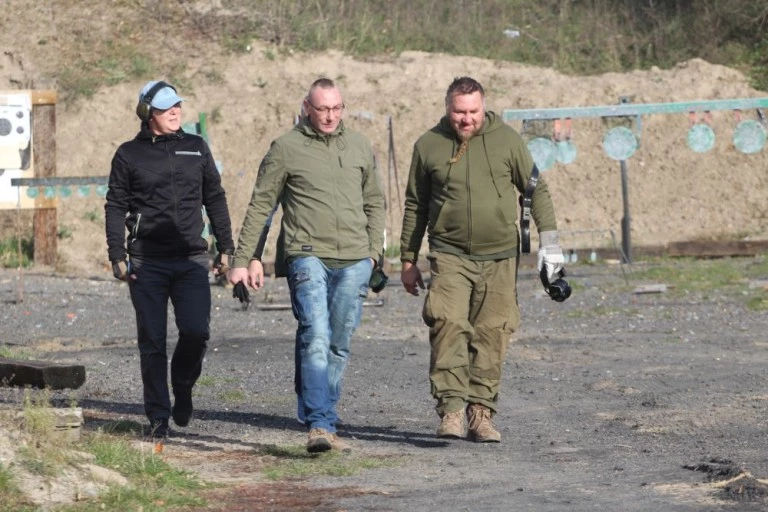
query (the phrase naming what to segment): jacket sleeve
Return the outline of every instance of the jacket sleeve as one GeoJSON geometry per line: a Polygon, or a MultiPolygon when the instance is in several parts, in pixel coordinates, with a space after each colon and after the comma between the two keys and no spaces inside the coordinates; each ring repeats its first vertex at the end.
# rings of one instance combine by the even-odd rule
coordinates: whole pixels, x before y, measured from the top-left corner
{"type": "Polygon", "coordinates": [[[226,195],[221,183],[221,178],[208,145],[201,139],[206,156],[206,162],[203,173],[203,201],[216,243],[217,251],[231,255],[234,251],[234,244],[231,231],[231,224],[226,195]]]}
{"type": "MultiPolygon", "coordinates": [[[[532,196],[531,214],[534,220],[538,232],[557,230],[557,226],[554,206],[544,177],[540,173],[537,185],[532,196]]],[[[534,162],[529,150],[521,137],[515,133],[512,145],[513,173],[513,180],[518,190],[522,194],[526,187],[533,171],[534,162]]]]}
{"type": "Polygon", "coordinates": [[[401,251],[401,260],[417,261],[423,238],[427,227],[429,216],[429,205],[431,193],[431,186],[430,177],[426,172],[417,145],[415,145],[413,152],[405,195],[404,212],[400,243],[401,251]]]}
{"type": "Polygon", "coordinates": [[[286,174],[282,149],[278,143],[273,142],[268,152],[265,156],[260,165],[257,178],[239,235],[232,267],[247,267],[257,248],[262,234],[273,210],[282,193],[286,178],[286,174]]]}
{"type": "Polygon", "coordinates": [[[381,258],[384,242],[385,216],[385,203],[383,194],[381,190],[376,161],[369,143],[368,142],[369,164],[364,172],[362,184],[363,200],[363,208],[368,221],[366,229],[369,242],[369,256],[377,261],[381,258]]]}
{"type": "Polygon", "coordinates": [[[130,207],[130,179],[128,165],[118,148],[112,160],[105,206],[105,217],[106,237],[108,249],[108,257],[110,261],[117,261],[126,259],[126,234],[125,219],[130,207]]]}

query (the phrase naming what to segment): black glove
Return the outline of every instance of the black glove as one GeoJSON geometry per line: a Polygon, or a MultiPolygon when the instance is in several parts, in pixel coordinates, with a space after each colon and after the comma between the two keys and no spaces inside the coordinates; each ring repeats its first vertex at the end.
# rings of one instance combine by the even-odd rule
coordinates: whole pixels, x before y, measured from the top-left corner
{"type": "Polygon", "coordinates": [[[127,281],[130,271],[130,264],[124,258],[123,260],[113,261],[112,264],[113,275],[117,280],[127,281]]]}
{"type": "Polygon", "coordinates": [[[380,266],[378,266],[373,269],[368,283],[370,288],[373,292],[378,294],[380,292],[385,288],[388,282],[388,277],[380,266]]]}
{"type": "Polygon", "coordinates": [[[247,288],[244,282],[240,281],[234,285],[233,292],[233,298],[238,298],[240,302],[246,309],[250,304],[250,296],[247,288]]]}

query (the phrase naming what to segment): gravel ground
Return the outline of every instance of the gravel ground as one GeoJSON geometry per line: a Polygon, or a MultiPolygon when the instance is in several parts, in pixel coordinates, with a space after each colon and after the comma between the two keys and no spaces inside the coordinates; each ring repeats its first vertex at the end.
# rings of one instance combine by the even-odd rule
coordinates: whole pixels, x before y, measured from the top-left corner
{"type": "MultiPolygon", "coordinates": [[[[768,478],[766,435],[768,403],[768,314],[746,308],[746,298],[766,291],[741,286],[695,292],[670,287],[662,293],[638,293],[643,263],[623,271],[616,265],[576,265],[569,269],[575,294],[562,305],[548,299],[530,268],[522,268],[519,289],[524,324],[508,351],[497,423],[504,440],[498,445],[479,445],[465,440],[447,441],[433,437],[438,420],[429,392],[427,331],[419,318],[423,297],[412,297],[403,292],[396,274],[380,297],[372,296],[355,337],[341,405],[341,435],[352,442],[356,454],[397,459],[396,465],[342,477],[316,476],[292,484],[292,501],[269,505],[248,505],[246,497],[264,480],[239,459],[224,455],[241,454],[265,444],[299,444],[305,442],[305,428],[296,421],[292,379],[294,325],[284,280],[270,281],[249,310],[243,311],[228,288],[213,285],[212,335],[202,377],[195,393],[195,421],[168,442],[165,455],[205,478],[237,484],[242,502],[222,506],[221,510],[537,510],[621,510],[626,511],[767,510],[764,478],[768,478]],[[739,476],[729,484],[716,477],[718,472],[739,476]]],[[[26,351],[37,358],[86,365],[87,381],[81,389],[54,393],[63,401],[75,397],[86,412],[85,429],[94,428],[100,418],[126,418],[144,423],[133,312],[125,285],[103,276],[91,279],[0,271],[3,334],[0,347],[26,351]]],[[[19,390],[0,387],[0,405],[19,402],[19,390]]],[[[743,258],[729,262],[742,274],[763,260],[743,258]]],[[[674,262],[708,272],[710,262],[674,262]]],[[[177,335],[171,321],[168,339],[177,335]]]]}

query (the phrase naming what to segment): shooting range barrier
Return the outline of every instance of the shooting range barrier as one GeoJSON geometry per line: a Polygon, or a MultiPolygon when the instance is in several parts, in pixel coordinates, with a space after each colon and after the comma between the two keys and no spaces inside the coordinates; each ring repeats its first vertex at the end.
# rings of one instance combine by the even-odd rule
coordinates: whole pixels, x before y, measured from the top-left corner
{"type": "Polygon", "coordinates": [[[51,265],[56,261],[56,233],[57,229],[56,202],[55,198],[37,197],[29,197],[13,184],[14,179],[39,178],[54,177],[56,168],[55,107],[57,98],[55,91],[45,90],[17,90],[15,91],[0,91],[0,209],[34,209],[34,259],[42,264],[51,265]]]}
{"type": "Polygon", "coordinates": [[[542,171],[550,170],[556,163],[569,164],[577,159],[578,151],[572,140],[573,119],[584,118],[601,118],[611,126],[604,135],[602,142],[603,150],[609,158],[620,162],[623,204],[621,262],[631,263],[631,245],[630,234],[631,218],[629,209],[627,160],[633,156],[639,147],[643,115],[687,113],[689,117],[689,128],[686,139],[687,144],[692,151],[703,154],[713,148],[716,134],[711,127],[712,111],[732,111],[735,124],[731,139],[735,148],[746,155],[761,151],[766,143],[766,120],[762,109],[768,107],[768,98],[754,98],[666,103],[632,104],[627,97],[620,97],[618,105],[566,108],[503,110],[502,117],[505,122],[522,121],[522,133],[529,138],[528,147],[538,168],[542,171]],[[747,119],[745,113],[754,110],[755,119],[747,119]],[[545,130],[552,135],[541,136],[545,130]]]}

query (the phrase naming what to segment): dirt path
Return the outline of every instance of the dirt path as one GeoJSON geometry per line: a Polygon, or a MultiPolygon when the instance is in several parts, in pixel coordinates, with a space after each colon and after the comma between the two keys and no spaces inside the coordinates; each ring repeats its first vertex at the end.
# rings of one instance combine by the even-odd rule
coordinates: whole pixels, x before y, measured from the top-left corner
{"type": "MultiPolygon", "coordinates": [[[[610,265],[576,266],[571,269],[574,297],[559,305],[546,298],[529,269],[523,269],[519,294],[525,323],[508,353],[497,424],[504,438],[500,445],[479,445],[466,441],[446,441],[433,438],[437,420],[428,392],[426,331],[419,317],[422,299],[409,297],[396,284],[383,291],[383,305],[367,307],[355,339],[342,405],[342,435],[354,445],[355,453],[339,460],[358,471],[345,477],[320,474],[321,463],[300,455],[306,433],[294,418],[292,383],[294,320],[287,309],[241,311],[226,289],[214,286],[213,334],[203,376],[195,394],[196,420],[168,443],[162,455],[172,463],[227,486],[208,493],[209,510],[615,510],[634,511],[765,510],[768,504],[762,479],[768,477],[765,436],[768,410],[768,314],[745,307],[746,286],[687,293],[674,287],[657,294],[633,293],[636,285],[650,282],[635,278],[625,281],[619,268],[610,265]],[[266,478],[267,468],[294,463],[309,464],[310,474],[276,481],[266,478]],[[379,467],[364,469],[369,461],[381,461],[379,467]]],[[[124,285],[111,281],[25,275],[26,302],[15,305],[16,273],[0,273],[4,343],[42,351],[49,359],[86,364],[89,380],[75,395],[86,412],[86,430],[110,419],[127,419],[143,422],[132,313],[124,285]]],[[[276,281],[256,299],[277,306],[288,301],[284,281],[276,281]]],[[[756,262],[747,259],[731,262],[740,274],[756,262]]],[[[2,402],[16,401],[19,393],[0,389],[2,402]]],[[[709,272],[706,262],[685,263],[709,272]]],[[[636,264],[634,277],[646,267],[636,264]]]]}

